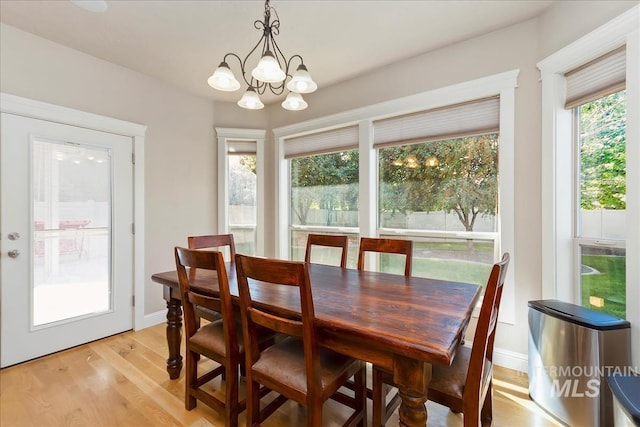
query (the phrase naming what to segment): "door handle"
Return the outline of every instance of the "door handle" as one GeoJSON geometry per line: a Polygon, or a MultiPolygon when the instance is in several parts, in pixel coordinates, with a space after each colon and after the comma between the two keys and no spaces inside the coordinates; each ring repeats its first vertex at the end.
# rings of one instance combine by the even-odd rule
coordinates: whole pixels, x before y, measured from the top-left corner
{"type": "Polygon", "coordinates": [[[12,232],[8,234],[8,239],[11,240],[16,240],[20,238],[20,234],[17,232],[12,232]]]}
{"type": "Polygon", "coordinates": [[[8,252],[8,256],[11,258],[17,258],[19,255],[20,254],[18,250],[16,249],[15,249],[8,252]]]}

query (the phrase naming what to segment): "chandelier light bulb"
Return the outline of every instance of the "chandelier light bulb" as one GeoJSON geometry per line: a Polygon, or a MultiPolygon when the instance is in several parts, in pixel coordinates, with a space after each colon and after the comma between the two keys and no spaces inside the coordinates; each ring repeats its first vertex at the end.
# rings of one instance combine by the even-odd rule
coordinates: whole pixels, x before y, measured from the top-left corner
{"type": "Polygon", "coordinates": [[[255,110],[264,108],[264,104],[262,102],[259,98],[253,87],[249,87],[237,104],[241,107],[246,109],[255,110]]]}
{"type": "Polygon", "coordinates": [[[297,70],[292,77],[292,79],[288,82],[287,87],[290,91],[300,93],[309,93],[314,92],[317,88],[317,84],[313,80],[310,75],[305,65],[301,64],[297,69],[297,70]]]}
{"type": "Polygon", "coordinates": [[[276,59],[271,51],[267,50],[251,73],[254,78],[259,81],[269,83],[276,83],[281,82],[286,79],[286,74],[281,68],[276,59]]]}
{"type": "Polygon", "coordinates": [[[215,89],[223,91],[234,91],[240,88],[240,84],[233,74],[229,67],[227,63],[223,61],[209,78],[207,82],[209,85],[215,89]]]}
{"type": "Polygon", "coordinates": [[[285,100],[281,104],[284,109],[295,111],[302,110],[308,107],[308,105],[300,93],[290,92],[285,100]]]}

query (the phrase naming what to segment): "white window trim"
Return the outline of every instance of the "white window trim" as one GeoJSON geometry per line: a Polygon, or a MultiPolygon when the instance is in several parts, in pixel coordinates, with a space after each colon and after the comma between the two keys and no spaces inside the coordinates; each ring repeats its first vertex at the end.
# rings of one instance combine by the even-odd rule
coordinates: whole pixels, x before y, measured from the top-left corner
{"type": "Polygon", "coordinates": [[[217,135],[218,147],[218,232],[221,234],[229,233],[228,202],[229,202],[228,189],[228,156],[229,140],[243,140],[256,142],[256,181],[257,185],[256,204],[256,240],[255,245],[256,251],[256,255],[265,256],[264,227],[265,223],[264,216],[265,212],[264,207],[264,187],[265,183],[264,174],[264,143],[266,130],[256,129],[226,128],[216,127],[215,130],[217,135]]]}
{"type": "Polygon", "coordinates": [[[640,217],[640,108],[640,6],[635,6],[623,14],[538,63],[542,80],[542,277],[542,297],[546,299],[555,298],[579,304],[577,292],[573,283],[573,214],[573,171],[572,112],[564,109],[565,96],[564,73],[624,44],[627,46],[626,93],[627,110],[626,137],[627,164],[633,164],[638,167],[627,168],[627,212],[626,267],[626,278],[627,318],[632,326],[632,353],[635,366],[640,365],[640,261],[640,223],[631,219],[640,217]]]}
{"type": "Polygon", "coordinates": [[[284,158],[284,138],[301,135],[353,124],[359,124],[360,176],[359,180],[360,196],[360,209],[359,228],[361,236],[375,236],[377,232],[377,192],[370,189],[376,189],[377,177],[376,152],[373,148],[373,120],[470,101],[496,95],[500,95],[500,129],[499,196],[500,216],[499,227],[501,252],[510,252],[512,259],[507,275],[506,282],[511,285],[505,287],[500,315],[500,322],[515,324],[515,279],[516,259],[514,237],[515,205],[514,201],[515,101],[515,91],[519,69],[506,72],[352,110],[292,125],[274,129],[276,164],[275,185],[277,202],[275,209],[276,244],[275,251],[277,257],[287,258],[289,251],[288,235],[289,229],[289,177],[287,162],[284,158]]]}

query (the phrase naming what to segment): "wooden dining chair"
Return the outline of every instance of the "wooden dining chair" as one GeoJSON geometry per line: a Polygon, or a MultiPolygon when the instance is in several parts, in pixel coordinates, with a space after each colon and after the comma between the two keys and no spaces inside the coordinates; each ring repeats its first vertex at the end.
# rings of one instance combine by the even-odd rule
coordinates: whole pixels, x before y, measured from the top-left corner
{"type": "MultiPolygon", "coordinates": [[[[506,252],[500,261],[493,265],[486,287],[471,348],[464,346],[458,346],[457,353],[451,366],[432,365],[432,379],[429,384],[428,399],[448,407],[456,413],[462,413],[465,427],[474,427],[492,423],[492,398],[493,354],[495,335],[503,287],[507,269],[510,261],[510,255],[506,252]]],[[[393,380],[390,372],[379,369],[374,371],[373,427],[383,426],[395,408],[385,404],[381,383],[393,384],[393,380]]]]}
{"type": "Polygon", "coordinates": [[[246,402],[238,400],[238,369],[244,355],[244,349],[240,327],[234,317],[226,270],[222,254],[217,251],[200,251],[175,247],[175,258],[182,300],[184,325],[186,360],[185,383],[185,407],[188,411],[194,408],[198,399],[225,417],[225,425],[238,426],[238,415],[246,406],[246,402]],[[187,272],[187,268],[214,271],[216,275],[210,279],[216,281],[219,292],[219,297],[208,296],[197,292],[192,289],[193,280],[187,272]],[[225,393],[224,402],[202,387],[219,376],[223,376],[225,384],[225,393]],[[196,314],[195,306],[203,307],[221,314],[221,319],[201,326],[196,314]],[[216,362],[219,366],[202,374],[198,374],[198,362],[201,355],[216,362]]]}
{"type": "Polygon", "coordinates": [[[413,242],[409,240],[378,238],[372,238],[362,237],[360,240],[359,252],[357,266],[357,270],[364,270],[365,258],[366,252],[372,252],[405,255],[405,263],[404,276],[411,276],[412,262],[412,254],[413,242]]]}
{"type": "Polygon", "coordinates": [[[307,408],[307,426],[322,427],[322,403],[331,398],[355,410],[343,425],[347,426],[366,425],[365,371],[363,362],[320,346],[316,335],[314,307],[307,263],[252,257],[237,254],[236,265],[244,337],[246,344],[247,408],[247,426],[259,425],[281,405],[290,399],[307,408]],[[272,346],[262,350],[257,346],[257,326],[269,328],[287,336],[272,346]],[[261,410],[259,391],[260,384],[280,394],[261,410]],[[289,301],[295,308],[299,307],[300,315],[293,315],[290,308],[271,304],[265,300],[269,292],[277,293],[279,301],[289,301]],[[339,392],[340,387],[352,376],[357,386],[353,397],[339,392]],[[259,302],[254,301],[254,294],[260,298],[259,302]]]}
{"type": "Polygon", "coordinates": [[[313,246],[318,246],[339,248],[341,249],[340,268],[346,268],[348,247],[348,236],[344,235],[309,234],[307,238],[305,257],[305,262],[307,263],[311,262],[311,254],[313,246]]]}
{"type": "MultiPolygon", "coordinates": [[[[236,252],[233,234],[221,234],[217,235],[206,235],[188,236],[188,245],[189,249],[213,249],[228,248],[229,253],[229,257],[228,261],[234,261],[236,252]]],[[[197,318],[203,318],[213,322],[221,318],[219,313],[202,307],[196,307],[196,312],[197,318]]],[[[194,280],[196,272],[196,268],[192,268],[189,273],[191,280],[194,280]]]]}
{"type": "MultiPolygon", "coordinates": [[[[412,258],[413,242],[408,240],[381,238],[372,238],[362,237],[360,241],[357,265],[357,270],[364,270],[366,253],[371,252],[391,254],[404,255],[405,259],[404,276],[410,276],[412,269],[412,258]]],[[[381,391],[379,391],[385,399],[390,390],[388,385],[380,383],[381,391]]],[[[400,402],[400,395],[396,392],[392,399],[391,406],[395,408],[400,402]]],[[[376,392],[376,383],[374,382],[371,389],[367,389],[368,396],[373,399],[376,392]]],[[[376,374],[377,366],[373,364],[372,369],[372,376],[376,374]]],[[[351,388],[351,383],[346,386],[351,388]]],[[[375,417],[375,406],[373,409],[375,417]]]]}

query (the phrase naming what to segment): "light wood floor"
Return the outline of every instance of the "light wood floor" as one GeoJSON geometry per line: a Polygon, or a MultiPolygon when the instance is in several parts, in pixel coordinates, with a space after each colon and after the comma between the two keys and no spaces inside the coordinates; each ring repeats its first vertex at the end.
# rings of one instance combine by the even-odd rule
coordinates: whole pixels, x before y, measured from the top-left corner
{"type": "MultiPolygon", "coordinates": [[[[0,373],[0,425],[4,427],[123,426],[188,426],[192,427],[223,426],[224,423],[218,415],[201,403],[192,412],[184,409],[184,379],[170,380],[165,369],[167,353],[164,325],[158,325],[138,332],[127,332],[69,350],[4,369],[0,373]]],[[[560,426],[528,398],[526,374],[497,367],[494,377],[494,426],[560,426]]],[[[289,401],[264,423],[264,427],[303,426],[305,421],[305,409],[289,401]]],[[[428,426],[462,426],[462,416],[451,413],[447,408],[428,402],[428,426]]],[[[339,426],[346,418],[346,411],[337,403],[330,401],[325,405],[325,426],[339,426]]],[[[397,425],[397,412],[387,425],[397,425]]],[[[244,426],[244,414],[239,423],[244,426]]],[[[213,386],[218,387],[220,383],[212,382],[213,386]]]]}

